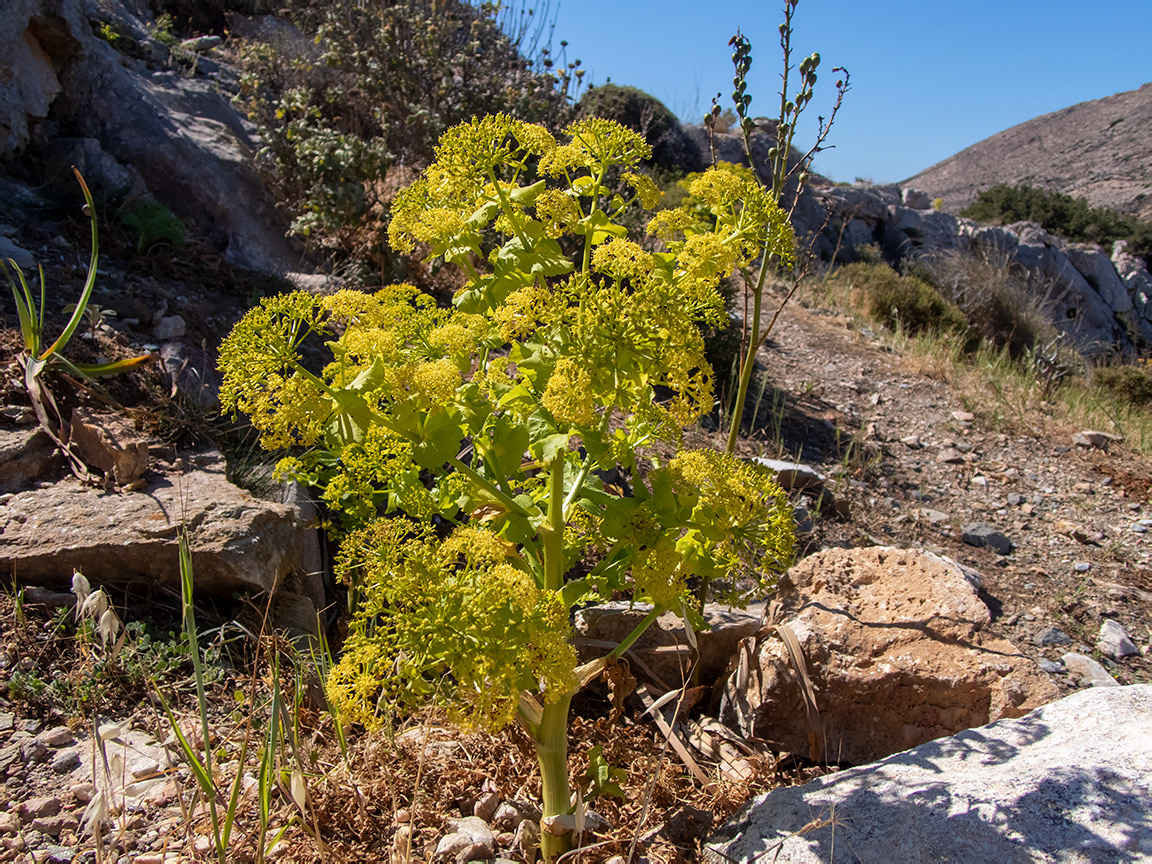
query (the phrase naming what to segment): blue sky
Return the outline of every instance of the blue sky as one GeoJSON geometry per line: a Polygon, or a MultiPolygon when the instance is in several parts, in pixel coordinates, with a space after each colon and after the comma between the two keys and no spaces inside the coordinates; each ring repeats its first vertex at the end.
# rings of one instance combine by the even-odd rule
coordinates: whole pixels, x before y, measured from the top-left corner
{"type": "MultiPolygon", "coordinates": [[[[850,181],[859,176],[878,182],[900,181],[990,135],[1041,114],[1136,87],[1152,79],[1146,40],[1152,29],[1152,0],[1046,0],[887,0],[800,0],[795,17],[794,56],[798,59],[818,50],[822,58],[820,82],[809,112],[813,127],[817,113],[826,113],[834,96],[832,66],[847,66],[853,85],[829,141],[836,147],[819,155],[815,169],[837,180],[850,181]]],[[[634,85],[654,95],[684,119],[698,120],[719,90],[729,106],[733,71],[727,42],[738,26],[751,39],[754,60],[749,80],[753,114],[769,114],[778,100],[780,61],[778,25],[782,19],[783,0],[660,0],[558,0],[551,0],[555,19],[554,50],[565,38],[569,60],[579,58],[592,81],[634,85]]],[[[797,144],[813,137],[812,128],[798,132],[797,144]]]]}

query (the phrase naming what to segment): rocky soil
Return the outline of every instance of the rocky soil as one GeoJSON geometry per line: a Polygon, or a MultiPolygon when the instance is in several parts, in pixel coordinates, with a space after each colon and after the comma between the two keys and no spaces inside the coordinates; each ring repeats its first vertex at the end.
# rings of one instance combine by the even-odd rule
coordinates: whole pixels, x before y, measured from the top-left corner
{"type": "MultiPolygon", "coordinates": [[[[1152,670],[1149,650],[1152,597],[1152,470],[1144,458],[1111,437],[1078,436],[1083,430],[1047,423],[1040,409],[1026,422],[1004,420],[994,392],[955,392],[945,371],[900,355],[873,332],[834,312],[789,304],[762,355],[770,384],[761,401],[758,433],[744,446],[749,455],[788,453],[829,476],[828,484],[851,501],[851,519],[824,514],[813,522],[807,551],[833,546],[884,545],[938,551],[979,571],[983,580],[982,596],[992,611],[992,630],[1039,660],[1056,665],[1067,651],[1095,655],[1103,621],[1115,619],[1144,650],[1120,662],[1103,655],[1100,662],[1122,683],[1148,683],[1152,670]]],[[[1047,666],[1064,691],[1081,686],[1075,676],[1055,665],[1047,666]]]]}

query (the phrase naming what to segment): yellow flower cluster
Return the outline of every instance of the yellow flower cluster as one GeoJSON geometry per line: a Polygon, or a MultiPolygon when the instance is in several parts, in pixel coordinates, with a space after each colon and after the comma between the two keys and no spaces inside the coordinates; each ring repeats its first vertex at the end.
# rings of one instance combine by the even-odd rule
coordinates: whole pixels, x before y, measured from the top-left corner
{"type": "Polygon", "coordinates": [[[560,190],[550,189],[544,191],[537,197],[535,207],[537,218],[544,223],[546,235],[556,238],[570,232],[582,215],[577,203],[571,195],[560,190]]]}
{"type": "Polygon", "coordinates": [[[552,317],[555,295],[547,286],[537,282],[511,293],[501,305],[494,311],[493,316],[500,329],[501,337],[508,342],[520,340],[536,331],[543,323],[552,317]]]}
{"type": "Polygon", "coordinates": [[[633,172],[626,172],[623,176],[624,181],[633,189],[644,209],[650,210],[656,207],[663,193],[650,176],[633,172]]]}
{"type": "Polygon", "coordinates": [[[432,702],[449,704],[455,718],[467,725],[496,730],[513,719],[521,690],[542,690],[546,701],[556,701],[575,689],[576,654],[569,643],[570,627],[566,608],[556,593],[539,589],[531,576],[516,566],[518,559],[508,544],[476,527],[460,528],[441,543],[430,528],[419,528],[401,519],[380,520],[347,538],[337,569],[344,579],[354,574],[363,591],[342,660],[328,674],[328,696],[345,720],[375,726],[387,721],[398,706],[410,709],[432,702]]]}
{"type": "Polygon", "coordinates": [[[685,575],[681,566],[683,557],[676,547],[675,541],[668,535],[660,537],[653,546],[637,554],[632,570],[635,587],[640,596],[656,606],[663,608],[672,608],[676,601],[686,592],[685,575]]]}
{"type": "Polygon", "coordinates": [[[751,577],[761,584],[769,584],[791,564],[794,554],[794,525],[792,511],[785,494],[766,469],[749,461],[711,450],[682,451],[668,463],[667,468],[676,493],[693,505],[692,522],[708,528],[708,537],[696,532],[681,543],[681,551],[691,545],[695,554],[712,561],[719,570],[751,577]]]}
{"type": "Polygon", "coordinates": [[[598,272],[612,276],[617,279],[640,279],[650,274],[654,268],[655,262],[652,255],[646,252],[635,242],[622,238],[614,238],[595,248],[592,257],[592,266],[598,272]]]}
{"type": "Polygon", "coordinates": [[[568,357],[563,357],[558,361],[555,369],[549,378],[541,403],[559,422],[579,426],[591,426],[597,422],[596,401],[590,374],[573,359],[568,357]]]}
{"type": "Polygon", "coordinates": [[[451,257],[464,250],[478,251],[479,237],[471,235],[496,214],[495,208],[477,223],[482,206],[500,199],[494,184],[505,183],[525,169],[528,157],[537,157],[544,161],[557,149],[556,141],[545,128],[498,113],[462,123],[445,131],[436,150],[436,159],[419,180],[398,194],[393,201],[389,237],[394,248],[406,252],[412,252],[417,241],[433,246],[433,255],[449,252],[451,257]]]}
{"type": "Polygon", "coordinates": [[[219,348],[219,368],[224,372],[220,395],[223,411],[234,413],[242,412],[251,416],[254,427],[260,432],[262,445],[269,449],[312,444],[318,439],[322,422],[330,410],[321,391],[314,381],[303,381],[296,368],[298,347],[310,334],[327,332],[316,298],[302,291],[264,299],[238,322],[219,348]]]}

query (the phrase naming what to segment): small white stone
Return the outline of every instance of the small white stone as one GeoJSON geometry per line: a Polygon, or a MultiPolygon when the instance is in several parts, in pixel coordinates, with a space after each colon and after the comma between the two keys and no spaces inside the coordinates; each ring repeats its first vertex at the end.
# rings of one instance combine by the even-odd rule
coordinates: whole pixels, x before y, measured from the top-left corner
{"type": "Polygon", "coordinates": [[[1134,645],[1121,625],[1116,621],[1109,619],[1104,621],[1100,631],[1097,647],[1104,655],[1117,659],[1139,653],[1139,649],[1134,645]]]}

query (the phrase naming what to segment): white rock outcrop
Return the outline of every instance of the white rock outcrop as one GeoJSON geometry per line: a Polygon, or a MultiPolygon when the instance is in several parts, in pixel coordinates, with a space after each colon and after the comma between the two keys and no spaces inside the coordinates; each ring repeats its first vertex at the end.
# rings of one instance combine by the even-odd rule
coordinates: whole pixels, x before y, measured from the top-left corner
{"type": "Polygon", "coordinates": [[[1017,719],[1008,719],[932,742],[878,762],[827,776],[802,786],[776,790],[749,803],[706,843],[704,859],[711,862],[777,861],[810,864],[889,862],[912,864],[945,861],[1062,864],[1152,860],[1152,684],[1083,690],[1017,719]]]}

